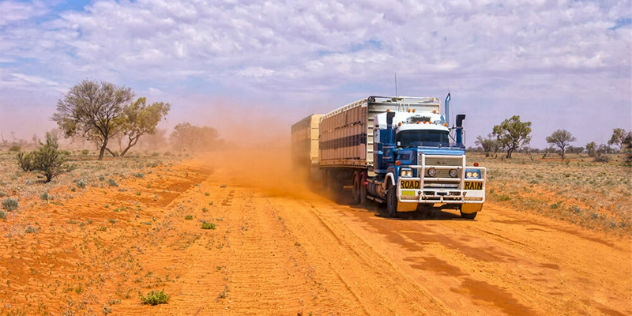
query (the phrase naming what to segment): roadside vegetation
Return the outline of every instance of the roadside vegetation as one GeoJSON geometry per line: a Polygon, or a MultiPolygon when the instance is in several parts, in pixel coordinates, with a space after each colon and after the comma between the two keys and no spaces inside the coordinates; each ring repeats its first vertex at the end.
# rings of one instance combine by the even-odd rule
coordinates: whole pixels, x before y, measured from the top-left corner
{"type": "MultiPolygon", "coordinates": [[[[173,294],[169,292],[184,272],[179,266],[151,265],[149,259],[166,250],[180,251],[198,243],[216,254],[227,245],[227,231],[223,236],[215,229],[206,230],[186,228],[193,218],[209,224],[225,214],[209,204],[208,188],[199,189],[200,202],[194,204],[190,199],[179,201],[169,207],[170,202],[183,191],[198,186],[201,180],[207,178],[199,170],[182,164],[181,159],[190,158],[188,154],[173,154],[145,151],[140,153],[133,151],[124,157],[98,159],[98,150],[73,150],[65,154],[66,160],[76,165],[75,169],[60,174],[47,183],[41,174],[22,170],[17,162],[17,156],[22,150],[10,151],[8,147],[0,147],[0,245],[0,278],[4,281],[0,285],[0,315],[74,315],[119,314],[130,304],[135,306],[165,304],[173,294]],[[209,209],[202,213],[202,206],[209,209]]],[[[217,292],[223,288],[222,274],[212,279],[217,285],[217,292]]],[[[217,263],[223,265],[228,264],[221,258],[217,263]]]]}
{"type": "Polygon", "coordinates": [[[544,158],[540,155],[533,154],[515,153],[512,159],[486,157],[481,153],[470,153],[468,158],[470,162],[476,161],[488,169],[487,199],[520,211],[535,213],[579,225],[586,228],[600,230],[629,235],[632,231],[632,209],[629,204],[632,199],[632,182],[630,176],[630,167],[624,164],[625,155],[608,154],[608,162],[599,162],[586,154],[567,154],[565,161],[558,158],[544,158]]]}

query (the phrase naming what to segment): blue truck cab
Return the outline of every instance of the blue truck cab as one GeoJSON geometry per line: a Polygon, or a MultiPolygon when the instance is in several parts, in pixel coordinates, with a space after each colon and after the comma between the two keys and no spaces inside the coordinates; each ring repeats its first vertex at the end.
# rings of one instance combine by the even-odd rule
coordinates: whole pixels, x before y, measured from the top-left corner
{"type": "MultiPolygon", "coordinates": [[[[389,217],[396,217],[400,211],[408,211],[428,207],[454,208],[459,210],[464,218],[473,219],[482,208],[485,198],[485,188],[486,168],[467,165],[465,149],[463,142],[463,129],[462,125],[465,115],[461,114],[457,115],[456,126],[450,127],[448,119],[440,113],[440,106],[418,111],[404,102],[383,113],[377,114],[373,120],[373,175],[366,185],[369,198],[385,203],[389,217]]],[[[449,110],[450,94],[445,101],[446,114],[449,110]]]]}

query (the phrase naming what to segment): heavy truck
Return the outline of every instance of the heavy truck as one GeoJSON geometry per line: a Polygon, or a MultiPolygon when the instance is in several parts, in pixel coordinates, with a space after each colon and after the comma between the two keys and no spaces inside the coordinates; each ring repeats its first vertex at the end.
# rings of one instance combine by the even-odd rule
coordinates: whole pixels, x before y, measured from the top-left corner
{"type": "Polygon", "coordinates": [[[474,219],[482,209],[485,199],[486,168],[467,164],[464,142],[463,122],[465,114],[456,115],[456,124],[450,128],[449,104],[452,97],[448,94],[445,100],[443,114],[440,99],[432,97],[394,97],[372,96],[350,103],[325,114],[310,115],[292,126],[292,155],[294,164],[308,170],[312,181],[319,181],[333,194],[346,194],[344,188],[351,188],[350,197],[354,203],[365,205],[368,199],[385,204],[388,217],[397,217],[401,211],[426,210],[434,207],[458,209],[463,218],[474,219]]]}

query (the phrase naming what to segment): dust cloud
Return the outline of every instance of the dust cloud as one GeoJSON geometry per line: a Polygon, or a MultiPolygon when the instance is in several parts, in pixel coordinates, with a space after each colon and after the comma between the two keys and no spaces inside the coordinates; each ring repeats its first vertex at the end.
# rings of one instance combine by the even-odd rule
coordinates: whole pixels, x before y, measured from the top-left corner
{"type": "Polygon", "coordinates": [[[223,102],[213,106],[217,111],[206,109],[209,116],[204,125],[216,128],[225,142],[222,147],[199,154],[194,158],[214,170],[213,176],[219,181],[224,181],[226,185],[236,185],[259,189],[272,196],[289,196],[304,199],[316,199],[320,197],[313,192],[314,183],[308,183],[307,172],[293,167],[290,153],[291,125],[296,122],[291,121],[284,115],[266,107],[241,103],[237,104],[223,102]]]}

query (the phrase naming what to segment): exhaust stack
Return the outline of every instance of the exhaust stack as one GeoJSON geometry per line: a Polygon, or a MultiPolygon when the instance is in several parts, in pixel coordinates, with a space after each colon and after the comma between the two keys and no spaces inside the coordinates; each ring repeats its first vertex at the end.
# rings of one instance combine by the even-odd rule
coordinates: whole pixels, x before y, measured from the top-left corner
{"type": "Polygon", "coordinates": [[[449,105],[451,98],[451,96],[449,92],[445,100],[445,119],[448,127],[449,125],[450,127],[449,120],[450,117],[449,112],[449,105]]]}
{"type": "Polygon", "coordinates": [[[465,119],[466,115],[464,114],[457,114],[456,119],[456,142],[458,146],[463,146],[462,139],[462,130],[463,132],[462,121],[465,119]]]}

